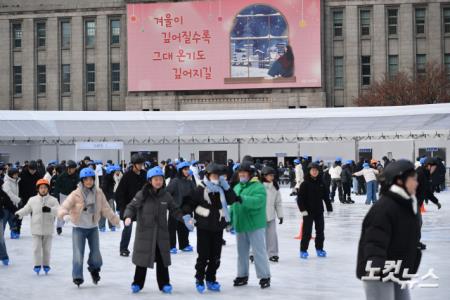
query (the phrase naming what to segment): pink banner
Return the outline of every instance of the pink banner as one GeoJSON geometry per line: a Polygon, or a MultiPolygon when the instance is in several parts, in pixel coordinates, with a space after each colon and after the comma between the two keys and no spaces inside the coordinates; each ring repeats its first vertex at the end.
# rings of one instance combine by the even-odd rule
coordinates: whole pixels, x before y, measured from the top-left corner
{"type": "Polygon", "coordinates": [[[320,0],[206,0],[200,1],[173,3],[141,3],[127,5],[128,47],[128,91],[156,91],[266,88],[307,87],[321,87],[320,0]]]}

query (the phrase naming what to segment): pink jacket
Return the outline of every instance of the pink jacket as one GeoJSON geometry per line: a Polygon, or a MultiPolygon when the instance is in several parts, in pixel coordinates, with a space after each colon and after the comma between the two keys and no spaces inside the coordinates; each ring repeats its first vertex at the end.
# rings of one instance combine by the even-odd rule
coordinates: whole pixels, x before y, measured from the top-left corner
{"type": "MultiPolygon", "coordinates": [[[[71,221],[74,224],[78,226],[81,214],[84,208],[84,201],[82,193],[79,187],[71,193],[65,200],[58,211],[57,216],[60,220],[66,215],[70,215],[71,221]]],[[[102,216],[106,218],[113,224],[117,226],[120,224],[120,218],[114,212],[109,205],[104,194],[100,188],[97,188],[96,195],[96,206],[97,208],[94,217],[94,222],[98,223],[101,217],[102,216]]]]}

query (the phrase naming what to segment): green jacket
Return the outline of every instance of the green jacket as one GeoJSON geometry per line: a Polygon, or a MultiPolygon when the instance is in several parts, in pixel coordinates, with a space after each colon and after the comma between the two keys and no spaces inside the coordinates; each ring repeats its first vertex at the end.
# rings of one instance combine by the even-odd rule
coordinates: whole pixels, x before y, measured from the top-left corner
{"type": "Polygon", "coordinates": [[[238,183],[234,188],[235,194],[242,199],[242,203],[236,202],[231,206],[231,219],[232,225],[236,232],[240,233],[245,232],[249,232],[266,227],[266,191],[263,184],[255,177],[246,183],[238,183]]]}

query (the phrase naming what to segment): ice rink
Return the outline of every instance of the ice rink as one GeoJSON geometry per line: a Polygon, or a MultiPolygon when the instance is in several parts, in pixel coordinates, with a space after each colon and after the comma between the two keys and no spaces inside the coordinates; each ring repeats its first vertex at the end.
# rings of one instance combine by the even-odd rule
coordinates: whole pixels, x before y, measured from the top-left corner
{"type": "MultiPolygon", "coordinates": [[[[100,234],[100,245],[104,263],[101,273],[102,278],[98,286],[93,285],[89,274],[84,266],[85,284],[79,289],[72,283],[71,272],[72,250],[71,227],[66,225],[62,236],[54,236],[53,244],[52,271],[48,276],[42,275],[38,277],[32,270],[33,265],[29,224],[29,216],[24,219],[22,236],[20,240],[10,240],[8,228],[5,233],[7,247],[11,262],[9,267],[0,266],[0,299],[16,300],[47,299],[69,300],[93,299],[97,300],[124,299],[202,299],[211,297],[217,299],[242,299],[248,295],[256,299],[364,299],[362,284],[355,276],[357,245],[360,233],[362,220],[369,207],[365,205],[363,196],[354,197],[357,203],[353,205],[344,205],[334,202],[334,213],[325,219],[325,249],[328,253],[328,258],[316,258],[313,240],[310,245],[310,258],[306,260],[299,260],[299,241],[294,239],[299,229],[299,213],[293,197],[289,197],[289,191],[283,188],[285,217],[285,223],[278,227],[280,247],[280,263],[271,265],[272,287],[261,291],[252,266],[248,286],[236,288],[231,285],[236,273],[236,244],[234,235],[226,234],[227,245],[223,248],[222,263],[218,273],[218,280],[222,285],[222,293],[216,294],[207,291],[202,296],[196,292],[194,284],[194,268],[196,253],[185,253],[174,255],[170,269],[171,280],[174,290],[173,295],[162,295],[157,288],[154,270],[149,270],[146,285],[142,292],[135,295],[130,293],[130,285],[133,279],[134,267],[130,258],[119,257],[120,232],[108,232],[100,234]]],[[[412,288],[412,299],[442,300],[450,298],[450,192],[437,194],[443,206],[440,212],[432,203],[427,207],[427,211],[424,215],[423,237],[422,241],[428,245],[428,250],[424,251],[419,275],[424,276],[431,267],[440,280],[428,280],[423,283],[439,283],[439,288],[412,288]]],[[[195,247],[195,232],[190,235],[191,244],[195,247]]]]}

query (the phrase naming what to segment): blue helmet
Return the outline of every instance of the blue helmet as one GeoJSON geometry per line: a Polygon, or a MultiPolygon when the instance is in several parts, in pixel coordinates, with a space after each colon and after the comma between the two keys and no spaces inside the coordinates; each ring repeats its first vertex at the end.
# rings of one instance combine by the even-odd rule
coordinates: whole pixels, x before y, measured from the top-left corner
{"type": "Polygon", "coordinates": [[[191,169],[188,171],[188,175],[192,176],[193,175],[194,175],[193,171],[191,169]]]}
{"type": "Polygon", "coordinates": [[[106,174],[112,174],[110,173],[114,170],[112,170],[113,166],[109,165],[105,167],[106,171],[106,174]]]}
{"type": "Polygon", "coordinates": [[[95,174],[94,170],[93,170],[90,168],[85,168],[80,171],[80,175],[79,176],[81,180],[84,178],[90,177],[94,177],[95,179],[95,174]]]}
{"type": "Polygon", "coordinates": [[[304,155],[303,158],[303,159],[308,160],[309,158],[309,156],[308,155],[304,155]]]}
{"type": "Polygon", "coordinates": [[[369,168],[370,168],[370,167],[369,163],[364,163],[363,166],[363,168],[367,168],[365,169],[369,168]]]}
{"type": "Polygon", "coordinates": [[[354,162],[352,160],[348,160],[347,159],[346,164],[350,165],[354,162]]]}
{"type": "Polygon", "coordinates": [[[424,165],[427,159],[426,155],[425,157],[420,158],[419,162],[420,162],[421,165],[424,165]]]}
{"type": "Polygon", "coordinates": [[[57,160],[53,160],[48,163],[50,165],[57,165],[58,163],[58,161],[57,160]]]}
{"type": "Polygon", "coordinates": [[[199,161],[197,160],[192,160],[191,163],[191,165],[194,165],[199,163],[199,161]]]}
{"type": "Polygon", "coordinates": [[[189,167],[190,167],[190,163],[185,161],[186,162],[181,162],[177,165],[177,169],[178,171],[184,168],[189,167]]]}
{"type": "Polygon", "coordinates": [[[293,161],[295,165],[297,165],[301,163],[300,159],[296,159],[293,161]]]}
{"type": "Polygon", "coordinates": [[[94,161],[90,161],[86,164],[89,166],[93,165],[94,167],[96,165],[94,161]]]}
{"type": "Polygon", "coordinates": [[[240,163],[235,163],[232,168],[233,170],[234,173],[239,167],[240,165],[240,163]]]}
{"type": "Polygon", "coordinates": [[[94,162],[96,165],[101,164],[102,164],[102,161],[100,160],[94,160],[94,162]]]}
{"type": "Polygon", "coordinates": [[[160,176],[164,177],[164,174],[162,170],[162,169],[158,166],[151,169],[147,172],[147,180],[149,180],[154,177],[156,176],[160,176]]]}
{"type": "Polygon", "coordinates": [[[342,158],[340,157],[336,157],[336,161],[335,159],[336,162],[341,162],[342,160],[342,158]]]}

